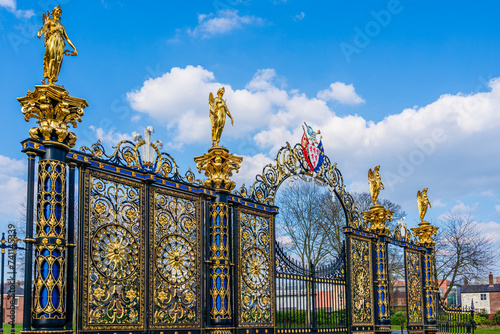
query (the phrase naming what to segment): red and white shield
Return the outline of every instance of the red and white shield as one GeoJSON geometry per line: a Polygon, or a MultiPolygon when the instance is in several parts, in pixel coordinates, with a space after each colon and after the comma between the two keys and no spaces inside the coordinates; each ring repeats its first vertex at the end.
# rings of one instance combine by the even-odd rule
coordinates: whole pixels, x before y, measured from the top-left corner
{"type": "Polygon", "coordinates": [[[311,164],[314,170],[318,164],[319,159],[320,155],[320,151],[318,148],[316,143],[314,142],[309,142],[308,149],[308,153],[311,164]]]}

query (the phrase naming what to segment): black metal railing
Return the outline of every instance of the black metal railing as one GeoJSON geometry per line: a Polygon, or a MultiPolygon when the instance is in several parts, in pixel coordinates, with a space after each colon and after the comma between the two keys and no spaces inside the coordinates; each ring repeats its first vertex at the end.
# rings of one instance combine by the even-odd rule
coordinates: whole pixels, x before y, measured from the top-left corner
{"type": "Polygon", "coordinates": [[[472,303],[471,307],[465,306],[449,306],[442,300],[440,300],[439,293],[436,293],[437,309],[436,319],[437,325],[438,333],[474,333],[475,328],[474,315],[474,306],[472,303]]]}
{"type": "Polygon", "coordinates": [[[283,251],[277,243],[276,248],[277,269],[276,274],[276,325],[278,333],[285,330],[289,333],[298,332],[338,332],[347,331],[347,303],[345,273],[345,247],[335,261],[326,266],[317,267],[313,265],[303,266],[283,251]]]}

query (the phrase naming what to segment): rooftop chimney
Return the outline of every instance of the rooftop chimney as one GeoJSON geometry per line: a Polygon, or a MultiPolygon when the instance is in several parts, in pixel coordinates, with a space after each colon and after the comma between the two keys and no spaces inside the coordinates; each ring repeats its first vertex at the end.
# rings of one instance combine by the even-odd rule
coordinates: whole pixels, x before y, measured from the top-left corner
{"type": "Polygon", "coordinates": [[[468,286],[468,280],[466,276],[464,279],[464,286],[468,286]]]}
{"type": "Polygon", "coordinates": [[[500,284],[500,277],[497,277],[496,280],[496,284],[500,284]]]}
{"type": "Polygon", "coordinates": [[[493,277],[492,272],[490,272],[489,277],[489,285],[490,287],[493,286],[493,277]]]}

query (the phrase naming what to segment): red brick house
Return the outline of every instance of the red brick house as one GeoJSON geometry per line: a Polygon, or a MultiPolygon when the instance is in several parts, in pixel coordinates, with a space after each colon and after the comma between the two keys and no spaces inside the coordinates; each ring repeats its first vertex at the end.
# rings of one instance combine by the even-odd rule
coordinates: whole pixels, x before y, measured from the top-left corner
{"type": "MultiPolygon", "coordinates": [[[[23,320],[24,293],[24,290],[22,286],[22,282],[17,282],[15,289],[15,298],[14,302],[15,310],[15,324],[22,324],[23,320]]],[[[9,291],[11,287],[9,283],[4,284],[3,317],[3,324],[8,324],[12,321],[11,318],[11,309],[10,311],[11,304],[11,300],[8,296],[9,291]]]]}

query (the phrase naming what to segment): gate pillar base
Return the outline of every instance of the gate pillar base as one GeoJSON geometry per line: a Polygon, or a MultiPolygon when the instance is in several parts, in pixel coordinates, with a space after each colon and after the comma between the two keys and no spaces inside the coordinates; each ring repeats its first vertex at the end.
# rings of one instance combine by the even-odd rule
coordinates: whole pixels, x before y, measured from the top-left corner
{"type": "Polygon", "coordinates": [[[425,334],[433,334],[437,333],[438,329],[437,329],[436,325],[429,325],[427,326],[426,326],[425,330],[425,334]]]}
{"type": "Polygon", "coordinates": [[[390,325],[377,325],[375,329],[375,333],[391,333],[392,331],[390,325]]]}

